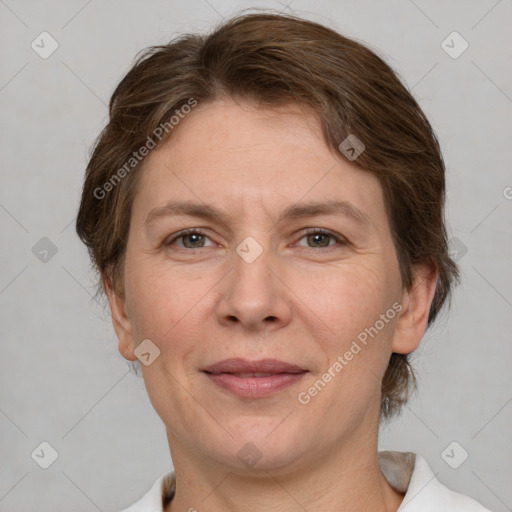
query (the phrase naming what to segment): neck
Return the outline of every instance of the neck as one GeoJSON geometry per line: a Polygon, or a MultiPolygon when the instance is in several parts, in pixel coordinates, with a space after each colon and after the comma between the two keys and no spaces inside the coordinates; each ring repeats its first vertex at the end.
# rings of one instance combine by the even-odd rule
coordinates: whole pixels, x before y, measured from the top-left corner
{"type": "Polygon", "coordinates": [[[253,469],[250,474],[239,472],[235,469],[222,467],[195,456],[183,447],[177,439],[168,434],[176,476],[176,495],[165,512],[179,512],[207,510],[211,512],[258,512],[265,510],[284,512],[327,510],[369,512],[396,512],[404,496],[391,487],[381,472],[378,464],[377,437],[361,439],[357,445],[348,439],[340,450],[333,447],[320,456],[317,452],[314,459],[306,456],[299,461],[275,470],[253,469]]]}

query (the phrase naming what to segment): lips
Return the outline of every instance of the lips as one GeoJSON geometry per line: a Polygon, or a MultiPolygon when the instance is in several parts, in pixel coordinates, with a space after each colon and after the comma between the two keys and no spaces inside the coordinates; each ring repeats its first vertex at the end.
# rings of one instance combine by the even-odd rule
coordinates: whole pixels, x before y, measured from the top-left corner
{"type": "Polygon", "coordinates": [[[282,373],[301,373],[307,371],[301,367],[277,360],[273,359],[265,359],[257,361],[250,361],[240,358],[233,358],[220,361],[202,370],[208,373],[215,374],[227,373],[236,375],[240,377],[266,377],[282,373]]]}
{"type": "Polygon", "coordinates": [[[262,398],[276,393],[300,381],[308,371],[298,366],[272,359],[266,359],[258,361],[248,361],[240,358],[224,360],[207,367],[203,371],[209,380],[225,391],[243,398],[262,398]]]}

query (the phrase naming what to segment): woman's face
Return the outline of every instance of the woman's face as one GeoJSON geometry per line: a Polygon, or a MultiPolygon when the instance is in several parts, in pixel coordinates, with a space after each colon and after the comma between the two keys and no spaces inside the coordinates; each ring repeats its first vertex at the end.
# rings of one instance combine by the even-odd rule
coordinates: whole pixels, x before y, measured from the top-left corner
{"type": "Polygon", "coordinates": [[[381,188],[376,178],[328,149],[315,118],[292,107],[273,112],[239,105],[228,100],[197,106],[176,128],[170,141],[147,156],[133,205],[124,271],[124,296],[110,297],[122,354],[135,360],[134,349],[148,339],[135,353],[141,356],[144,380],[152,403],[166,426],[172,450],[212,463],[218,463],[242,470],[256,462],[258,468],[297,467],[341,447],[360,446],[377,431],[381,381],[391,353],[413,350],[399,329],[409,296],[403,289],[381,188]]]}

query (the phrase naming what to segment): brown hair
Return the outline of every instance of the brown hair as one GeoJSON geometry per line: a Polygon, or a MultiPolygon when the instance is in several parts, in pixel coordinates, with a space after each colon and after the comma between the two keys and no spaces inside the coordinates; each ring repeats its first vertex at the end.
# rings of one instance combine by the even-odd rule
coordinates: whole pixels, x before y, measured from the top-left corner
{"type": "MultiPolygon", "coordinates": [[[[163,143],[173,134],[168,120],[193,99],[198,102],[210,102],[223,97],[252,102],[261,107],[275,107],[288,103],[303,105],[313,110],[319,118],[326,143],[337,152],[340,143],[352,133],[365,144],[365,150],[353,163],[376,176],[382,186],[404,286],[413,285],[413,263],[429,262],[438,270],[438,282],[428,321],[430,325],[449,296],[451,287],[458,277],[457,266],[449,257],[443,213],[445,194],[445,168],[437,138],[422,110],[392,69],[370,49],[319,24],[292,16],[263,13],[238,16],[224,23],[209,35],[191,34],[180,36],[168,44],[147,48],[116,88],[109,103],[110,120],[97,140],[88,165],[76,227],[78,235],[86,245],[102,279],[103,287],[108,281],[119,291],[133,199],[140,162],[132,160],[134,154],[155,137],[161,125],[168,126],[158,143],[163,143]],[[128,160],[133,168],[125,167],[128,160]]],[[[382,383],[381,414],[389,418],[407,401],[409,391],[415,387],[415,377],[406,355],[393,353],[382,383]]]]}

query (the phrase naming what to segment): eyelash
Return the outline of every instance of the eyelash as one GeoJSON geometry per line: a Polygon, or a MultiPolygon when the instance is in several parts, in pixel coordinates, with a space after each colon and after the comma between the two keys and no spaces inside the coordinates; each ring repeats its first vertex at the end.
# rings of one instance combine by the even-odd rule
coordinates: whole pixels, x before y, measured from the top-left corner
{"type": "MultiPolygon", "coordinates": [[[[312,235],[319,234],[328,236],[336,241],[338,245],[347,245],[347,240],[342,237],[336,236],[331,232],[327,230],[319,228],[307,228],[304,233],[299,240],[301,240],[308,235],[312,235]]],[[[172,245],[178,240],[188,235],[193,234],[198,234],[203,236],[209,238],[206,232],[200,228],[191,228],[178,233],[175,237],[170,240],[165,242],[165,245],[168,246],[172,245]]],[[[324,249],[331,248],[335,245],[329,245],[325,247],[306,247],[312,249],[324,249]]],[[[181,247],[179,248],[185,249],[192,250],[193,248],[181,247]]],[[[199,247],[195,249],[200,249],[204,247],[199,247]]]]}

